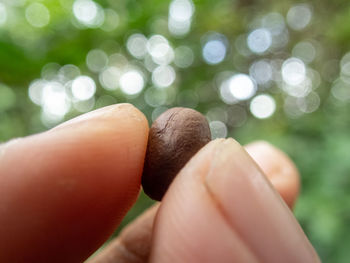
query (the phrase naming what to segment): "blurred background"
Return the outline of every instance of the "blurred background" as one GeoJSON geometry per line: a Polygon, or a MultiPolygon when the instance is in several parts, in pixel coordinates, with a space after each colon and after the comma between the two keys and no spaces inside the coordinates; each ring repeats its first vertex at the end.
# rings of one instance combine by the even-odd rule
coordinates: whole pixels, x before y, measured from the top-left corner
{"type": "MultiPolygon", "coordinates": [[[[53,0],[49,1],[17,0],[0,0],[0,142],[46,130],[65,120],[94,109],[115,103],[130,102],[145,113],[150,123],[167,108],[181,106],[194,108],[205,114],[209,121],[214,138],[231,136],[243,144],[256,140],[267,140],[287,152],[299,167],[302,177],[302,189],[300,198],[295,208],[295,213],[303,228],[318,252],[323,262],[349,262],[350,228],[350,139],[350,52],[350,6],[347,0],[319,1],[203,0],[118,0],[53,0]]],[[[126,217],[123,226],[153,202],[142,194],[136,205],[126,217]]]]}

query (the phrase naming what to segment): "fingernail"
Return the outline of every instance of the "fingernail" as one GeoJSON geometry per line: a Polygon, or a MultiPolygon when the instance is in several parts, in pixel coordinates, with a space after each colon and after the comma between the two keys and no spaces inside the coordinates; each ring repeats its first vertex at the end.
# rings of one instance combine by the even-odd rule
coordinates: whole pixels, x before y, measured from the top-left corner
{"type": "Polygon", "coordinates": [[[269,197],[279,197],[271,185],[257,165],[240,144],[231,138],[230,138],[217,143],[212,163],[205,181],[209,188],[224,201],[237,195],[232,192],[232,187],[236,188],[239,185],[245,188],[244,195],[250,198],[253,194],[260,195],[268,193],[269,197]]]}
{"type": "Polygon", "coordinates": [[[232,139],[228,139],[217,145],[212,162],[205,180],[205,184],[211,196],[219,208],[226,220],[231,226],[262,260],[264,262],[286,262],[285,258],[289,258],[288,262],[315,262],[315,252],[306,237],[293,215],[277,193],[270,184],[260,169],[243,148],[237,142],[232,139]]]}
{"type": "Polygon", "coordinates": [[[249,187],[249,191],[255,190],[251,193],[260,192],[263,190],[271,191],[270,186],[252,160],[241,146],[233,139],[229,138],[218,143],[216,147],[211,165],[205,181],[210,190],[224,201],[233,197],[232,188],[242,184],[242,186],[249,187]]]}

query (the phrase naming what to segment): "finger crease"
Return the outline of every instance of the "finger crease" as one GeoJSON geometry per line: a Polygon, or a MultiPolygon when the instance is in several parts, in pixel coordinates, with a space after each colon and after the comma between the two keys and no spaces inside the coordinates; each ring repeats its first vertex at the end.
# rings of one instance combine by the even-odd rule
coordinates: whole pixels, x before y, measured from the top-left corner
{"type": "Polygon", "coordinates": [[[124,259],[128,261],[125,262],[136,263],[144,263],[144,260],[142,256],[138,254],[130,248],[130,246],[124,243],[123,240],[119,240],[117,248],[120,252],[124,259]]]}
{"type": "Polygon", "coordinates": [[[235,230],[235,226],[230,222],[229,217],[220,203],[217,199],[215,195],[211,190],[206,181],[205,179],[203,183],[207,191],[210,198],[221,215],[225,223],[230,227],[231,231],[235,233],[238,237],[239,236],[241,241],[248,251],[250,251],[256,261],[257,262],[261,262],[258,258],[255,252],[254,251],[240,234],[235,230]]]}

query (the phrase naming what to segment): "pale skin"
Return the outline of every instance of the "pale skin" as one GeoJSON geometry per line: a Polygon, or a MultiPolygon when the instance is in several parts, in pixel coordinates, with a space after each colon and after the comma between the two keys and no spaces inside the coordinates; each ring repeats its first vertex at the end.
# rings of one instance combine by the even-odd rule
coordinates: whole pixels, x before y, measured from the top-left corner
{"type": "MultiPolygon", "coordinates": [[[[11,141],[0,146],[0,262],[53,262],[83,262],[107,240],[138,197],[149,128],[146,118],[139,110],[127,103],[107,107],[81,116],[43,133],[11,141]]],[[[173,182],[161,203],[155,205],[124,229],[120,236],[86,262],[92,263],[113,262],[133,263],[154,262],[273,262],[320,262],[316,253],[290,210],[298,196],[299,188],[299,175],[294,165],[286,155],[268,143],[258,142],[242,147],[232,139],[211,141],[188,162],[173,182]]]]}

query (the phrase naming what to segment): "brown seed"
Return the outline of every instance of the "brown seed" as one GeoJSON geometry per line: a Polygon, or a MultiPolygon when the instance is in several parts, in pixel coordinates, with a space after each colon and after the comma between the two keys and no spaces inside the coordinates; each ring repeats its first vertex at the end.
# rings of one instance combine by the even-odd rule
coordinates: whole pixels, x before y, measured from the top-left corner
{"type": "Polygon", "coordinates": [[[210,128],[206,119],[203,115],[193,109],[176,107],[169,109],[158,117],[153,123],[150,130],[149,135],[146,156],[142,178],[142,185],[145,193],[153,199],[160,201],[176,175],[196,152],[211,140],[210,128]]]}

